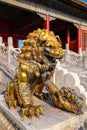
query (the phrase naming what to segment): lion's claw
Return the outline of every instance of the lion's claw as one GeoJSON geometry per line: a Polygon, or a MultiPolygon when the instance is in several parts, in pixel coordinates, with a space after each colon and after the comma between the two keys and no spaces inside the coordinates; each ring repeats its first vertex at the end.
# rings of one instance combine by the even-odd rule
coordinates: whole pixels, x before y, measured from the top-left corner
{"type": "Polygon", "coordinates": [[[38,106],[29,106],[22,108],[22,117],[27,116],[30,118],[32,118],[34,116],[39,117],[42,113],[43,115],[43,109],[41,105],[36,105],[38,106]]]}

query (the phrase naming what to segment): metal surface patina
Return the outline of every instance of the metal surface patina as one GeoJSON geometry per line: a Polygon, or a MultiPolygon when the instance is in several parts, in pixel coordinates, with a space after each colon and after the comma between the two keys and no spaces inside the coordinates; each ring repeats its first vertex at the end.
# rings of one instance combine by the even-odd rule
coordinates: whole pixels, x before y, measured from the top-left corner
{"type": "Polygon", "coordinates": [[[33,95],[35,95],[41,98],[44,97],[44,92],[43,90],[44,86],[46,87],[48,92],[49,98],[53,98],[52,99],[56,107],[72,112],[76,113],[80,112],[82,107],[83,101],[72,89],[68,88],[64,88],[64,87],[60,90],[50,81],[52,80],[50,80],[54,72],[56,64],[56,59],[60,59],[63,57],[64,53],[62,49],[62,43],[59,37],[60,36],[55,36],[53,32],[45,29],[41,30],[42,29],[38,29],[28,35],[26,40],[23,41],[23,47],[21,48],[21,52],[17,58],[18,62],[19,60],[19,65],[16,71],[15,77],[14,77],[13,81],[9,82],[5,93],[5,98],[7,103],[9,107],[13,106],[14,107],[20,106],[21,107],[22,115],[23,117],[24,115],[30,117],[35,116],[39,117],[43,112],[43,109],[41,105],[36,105],[34,104],[33,95]]]}

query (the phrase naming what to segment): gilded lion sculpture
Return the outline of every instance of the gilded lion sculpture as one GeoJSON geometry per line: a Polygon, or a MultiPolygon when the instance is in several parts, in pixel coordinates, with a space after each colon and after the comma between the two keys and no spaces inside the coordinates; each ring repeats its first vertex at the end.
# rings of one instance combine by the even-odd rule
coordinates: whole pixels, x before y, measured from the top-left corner
{"type": "Polygon", "coordinates": [[[59,108],[72,112],[76,113],[80,112],[82,107],[83,101],[74,91],[69,88],[65,88],[63,87],[60,91],[50,80],[54,72],[56,65],[56,59],[60,59],[63,57],[64,53],[62,47],[62,43],[59,37],[60,36],[55,36],[53,32],[45,29],[37,29],[28,35],[26,40],[23,41],[23,47],[21,48],[21,52],[17,58],[18,62],[19,60],[19,65],[16,71],[16,73],[13,80],[10,82],[8,84],[7,88],[5,92],[5,99],[9,107],[13,106],[14,107],[21,106],[22,116],[25,116],[23,115],[31,117],[34,115],[38,117],[43,113],[43,109],[41,105],[34,105],[33,95],[38,95],[36,96],[42,97],[43,96],[42,91],[45,85],[47,87],[50,98],[52,98],[55,105],[56,106],[59,108]]]}

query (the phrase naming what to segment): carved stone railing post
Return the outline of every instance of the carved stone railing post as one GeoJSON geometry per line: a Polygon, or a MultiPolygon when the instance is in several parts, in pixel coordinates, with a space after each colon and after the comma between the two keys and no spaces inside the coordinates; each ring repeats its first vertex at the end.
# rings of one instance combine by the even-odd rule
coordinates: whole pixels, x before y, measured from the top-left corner
{"type": "Polygon", "coordinates": [[[55,71],[53,75],[53,82],[55,85],[55,78],[56,80],[55,74],[56,76],[56,69],[59,68],[60,68],[60,64],[59,60],[56,60],[56,62],[57,62],[55,71]]]}
{"type": "Polygon", "coordinates": [[[3,39],[1,35],[0,38],[0,46],[3,42],[3,39]]]}
{"type": "Polygon", "coordinates": [[[7,51],[4,41],[3,43],[3,38],[4,37],[0,36],[0,57],[5,58],[3,59],[7,59],[6,54],[6,49],[7,51]]]}
{"type": "Polygon", "coordinates": [[[2,53],[1,46],[3,43],[3,39],[1,35],[0,37],[0,57],[1,55],[1,51],[2,53]]]}
{"type": "Polygon", "coordinates": [[[10,50],[13,49],[13,38],[12,37],[8,37],[8,44],[7,51],[7,55],[8,63],[10,63],[11,59],[10,61],[11,55],[10,54],[10,50]]]}
{"type": "Polygon", "coordinates": [[[19,63],[16,61],[16,59],[20,52],[20,49],[16,48],[14,48],[12,49],[11,47],[10,52],[10,64],[16,67],[17,67],[19,63]]]}
{"type": "Polygon", "coordinates": [[[70,45],[66,44],[65,54],[64,58],[65,62],[68,62],[69,60],[69,46],[70,45]]]}
{"type": "Polygon", "coordinates": [[[87,48],[86,46],[85,54],[83,56],[83,65],[87,70],[87,48]]]}

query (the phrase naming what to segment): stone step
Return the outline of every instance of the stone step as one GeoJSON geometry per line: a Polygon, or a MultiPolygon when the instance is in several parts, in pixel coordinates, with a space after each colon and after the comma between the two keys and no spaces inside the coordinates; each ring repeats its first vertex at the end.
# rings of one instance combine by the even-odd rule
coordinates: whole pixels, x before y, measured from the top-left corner
{"type": "Polygon", "coordinates": [[[15,129],[11,123],[12,122],[9,122],[7,118],[0,112],[0,130],[15,130],[15,129]]]}

